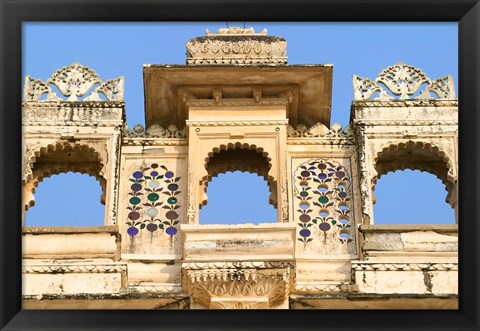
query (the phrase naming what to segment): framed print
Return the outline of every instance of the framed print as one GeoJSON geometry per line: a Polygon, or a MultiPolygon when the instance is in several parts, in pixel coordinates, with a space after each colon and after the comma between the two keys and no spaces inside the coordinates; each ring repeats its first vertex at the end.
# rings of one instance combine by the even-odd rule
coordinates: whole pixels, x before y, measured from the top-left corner
{"type": "Polygon", "coordinates": [[[2,207],[2,328],[6,330],[29,329],[318,329],[323,328],[396,329],[477,329],[478,255],[478,139],[479,5],[476,1],[415,3],[351,2],[233,2],[226,5],[220,2],[38,2],[27,4],[3,1],[5,16],[2,31],[2,207]]]}

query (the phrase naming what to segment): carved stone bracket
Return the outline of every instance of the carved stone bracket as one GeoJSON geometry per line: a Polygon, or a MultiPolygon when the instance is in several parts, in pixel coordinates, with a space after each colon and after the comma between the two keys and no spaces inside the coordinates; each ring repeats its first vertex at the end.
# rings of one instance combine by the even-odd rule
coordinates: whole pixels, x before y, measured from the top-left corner
{"type": "Polygon", "coordinates": [[[233,308],[240,309],[273,308],[283,305],[288,298],[290,291],[292,261],[267,262],[258,261],[256,262],[216,262],[194,263],[184,263],[185,276],[193,302],[211,309],[229,309],[233,308]]]}
{"type": "Polygon", "coordinates": [[[47,94],[45,101],[66,101],[55,93],[50,85],[56,86],[62,95],[70,102],[79,101],[78,97],[82,97],[96,85],[98,85],[91,93],[88,97],[84,98],[83,101],[123,101],[124,97],[124,77],[120,77],[102,82],[98,74],[92,69],[77,63],[72,64],[61,68],[51,75],[46,82],[26,75],[24,86],[23,99],[25,102],[38,101],[44,101],[39,99],[45,94],[47,94]],[[105,100],[100,97],[99,92],[105,97],[105,100]]]}
{"type": "Polygon", "coordinates": [[[406,64],[402,62],[398,63],[381,71],[375,80],[353,75],[354,100],[370,100],[375,93],[379,91],[379,95],[372,100],[386,101],[395,99],[396,98],[386,92],[390,92],[401,100],[409,99],[420,89],[422,85],[426,84],[425,89],[417,96],[413,99],[435,99],[435,95],[439,99],[456,99],[453,77],[449,75],[431,80],[424,72],[417,68],[406,64]]]}

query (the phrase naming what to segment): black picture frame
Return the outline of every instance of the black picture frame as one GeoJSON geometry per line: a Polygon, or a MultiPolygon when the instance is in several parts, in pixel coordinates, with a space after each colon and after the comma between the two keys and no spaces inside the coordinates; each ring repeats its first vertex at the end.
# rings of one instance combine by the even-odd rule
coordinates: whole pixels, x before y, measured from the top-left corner
{"type": "Polygon", "coordinates": [[[332,0],[328,1],[284,0],[277,1],[257,0],[227,1],[213,0],[156,0],[92,1],[28,0],[24,1],[0,0],[1,30],[0,157],[1,266],[0,273],[0,327],[4,330],[147,330],[216,330],[273,329],[277,330],[354,329],[366,330],[385,329],[477,330],[480,326],[479,307],[479,214],[480,82],[480,4],[473,0],[374,1],[332,0]],[[68,310],[21,310],[21,186],[21,59],[21,24],[27,21],[220,21],[230,21],[409,21],[455,21],[459,23],[459,89],[460,153],[459,172],[459,255],[459,310],[384,310],[238,311],[203,311],[68,310]]]}

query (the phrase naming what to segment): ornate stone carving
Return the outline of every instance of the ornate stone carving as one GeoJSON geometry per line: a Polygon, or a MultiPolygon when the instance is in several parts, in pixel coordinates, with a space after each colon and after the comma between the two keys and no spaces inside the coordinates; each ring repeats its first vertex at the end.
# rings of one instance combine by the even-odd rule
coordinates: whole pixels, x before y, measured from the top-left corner
{"type": "Polygon", "coordinates": [[[219,29],[217,33],[213,33],[207,30],[206,37],[200,37],[191,39],[186,43],[187,53],[187,64],[193,65],[224,64],[287,64],[286,49],[286,43],[285,39],[266,35],[267,31],[265,29],[256,34],[253,28],[245,29],[237,27],[226,28],[219,29]]]}
{"type": "MultiPolygon", "coordinates": [[[[266,274],[255,274],[255,277],[244,278],[249,271],[243,269],[240,277],[232,270],[232,276],[218,277],[208,274],[204,271],[205,276],[194,282],[190,282],[190,291],[193,301],[209,308],[231,308],[233,305],[244,309],[259,308],[272,308],[281,304],[288,298],[289,292],[289,280],[290,274],[288,270],[278,274],[274,273],[266,274]],[[222,301],[214,300],[222,297],[222,301]]],[[[189,271],[188,274],[194,273],[193,271],[189,271]]]]}
{"type": "Polygon", "coordinates": [[[363,100],[352,100],[352,108],[356,109],[368,106],[369,107],[386,107],[393,108],[416,107],[427,107],[431,106],[440,107],[458,107],[458,100],[438,99],[415,99],[397,100],[399,99],[391,100],[370,100],[367,99],[363,100]]]}
{"type": "MultiPolygon", "coordinates": [[[[89,170],[88,174],[98,177],[104,175],[107,155],[103,148],[104,144],[103,142],[90,142],[87,144],[74,144],[63,141],[51,141],[53,142],[41,144],[41,142],[29,144],[26,148],[23,158],[23,183],[26,183],[33,178],[33,172],[32,170],[38,158],[48,153],[53,153],[74,152],[79,154],[88,155],[90,161],[94,160],[100,170],[96,173],[91,171],[92,167],[88,166],[72,164],[62,164],[57,167],[53,164],[48,164],[53,167],[47,170],[51,173],[59,173],[69,171],[90,169],[89,170]]],[[[38,179],[44,178],[41,175],[38,179]]]]}
{"type": "Polygon", "coordinates": [[[185,138],[185,129],[179,130],[176,125],[173,124],[168,126],[168,128],[164,129],[160,125],[156,124],[151,126],[146,130],[141,124],[136,124],[131,130],[127,127],[123,128],[123,133],[124,137],[135,138],[146,138],[150,137],[161,138],[185,138]]]}
{"type": "Polygon", "coordinates": [[[430,271],[458,271],[458,263],[370,263],[361,261],[359,262],[352,262],[352,270],[359,271],[423,271],[421,270],[430,271]]]}
{"type": "Polygon", "coordinates": [[[263,29],[263,30],[257,33],[255,31],[253,27],[247,28],[234,27],[231,27],[227,28],[220,28],[217,33],[211,32],[207,29],[206,31],[206,35],[208,36],[229,35],[267,35],[267,29],[263,29]]]}
{"type": "Polygon", "coordinates": [[[239,261],[237,262],[191,262],[182,264],[182,268],[186,270],[216,269],[237,269],[241,268],[246,269],[273,269],[290,268],[294,267],[294,261],[239,261]]]}
{"type": "Polygon", "coordinates": [[[450,75],[432,80],[428,77],[418,68],[400,62],[392,66],[388,67],[381,71],[375,80],[373,80],[353,75],[354,100],[370,100],[375,92],[380,92],[378,96],[372,100],[386,101],[396,99],[386,92],[389,92],[397,97],[401,100],[410,99],[412,95],[419,91],[422,85],[426,83],[426,88],[414,99],[436,99],[430,92],[432,92],[440,99],[456,99],[452,75],[450,75]]]}
{"type": "Polygon", "coordinates": [[[122,264],[117,263],[112,265],[112,263],[108,264],[97,263],[89,265],[81,264],[63,264],[50,264],[28,265],[24,265],[22,268],[22,273],[117,273],[119,272],[124,273],[127,269],[127,265],[122,263],[122,264]]]}
{"type": "Polygon", "coordinates": [[[83,96],[94,87],[94,85],[99,84],[99,86],[93,90],[89,96],[83,99],[85,101],[105,101],[100,98],[99,93],[103,94],[107,101],[123,101],[124,93],[124,78],[122,77],[102,82],[98,74],[92,69],[77,63],[72,64],[61,68],[51,75],[47,81],[43,82],[42,80],[26,76],[25,80],[23,97],[25,102],[38,101],[44,101],[39,99],[45,94],[47,94],[45,101],[64,101],[64,99],[56,95],[49,85],[51,84],[57,87],[61,94],[70,102],[79,101],[78,98],[83,96]]]}
{"type": "Polygon", "coordinates": [[[72,103],[64,100],[52,101],[47,99],[44,101],[36,101],[24,102],[22,109],[23,120],[21,125],[44,126],[100,126],[119,126],[123,123],[124,111],[124,103],[104,101],[100,102],[90,101],[84,101],[72,103]]]}
{"type": "Polygon", "coordinates": [[[323,123],[318,123],[309,128],[300,123],[295,129],[293,126],[289,125],[287,129],[288,138],[287,143],[292,144],[304,145],[307,144],[322,144],[349,145],[353,144],[353,132],[349,126],[342,129],[341,125],[337,123],[333,124],[329,130],[323,123]]]}
{"type": "Polygon", "coordinates": [[[294,266],[294,261],[240,261],[236,262],[221,261],[217,262],[197,262],[183,263],[182,265],[193,301],[209,308],[231,308],[232,304],[247,308],[272,308],[282,303],[288,298],[291,279],[291,270],[294,266]]]}

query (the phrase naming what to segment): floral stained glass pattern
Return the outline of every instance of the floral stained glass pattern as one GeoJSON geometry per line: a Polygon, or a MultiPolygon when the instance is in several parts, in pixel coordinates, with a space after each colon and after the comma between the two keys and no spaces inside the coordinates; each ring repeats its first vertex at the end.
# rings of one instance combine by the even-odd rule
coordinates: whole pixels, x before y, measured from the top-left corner
{"type": "Polygon", "coordinates": [[[141,231],[148,231],[152,233],[156,231],[162,231],[171,237],[177,233],[177,226],[180,222],[177,210],[181,207],[178,201],[178,196],[181,192],[178,183],[182,177],[176,177],[174,173],[166,168],[165,166],[154,163],[147,167],[134,171],[129,181],[132,183],[130,187],[128,212],[126,224],[129,226],[127,232],[131,237],[135,236],[141,231]]]}
{"type": "Polygon", "coordinates": [[[298,240],[306,244],[316,239],[317,235],[326,245],[327,239],[327,233],[334,233],[340,244],[347,244],[353,242],[352,229],[351,178],[346,168],[336,161],[320,160],[310,160],[299,165],[295,172],[295,192],[296,218],[298,230],[298,240]]]}

